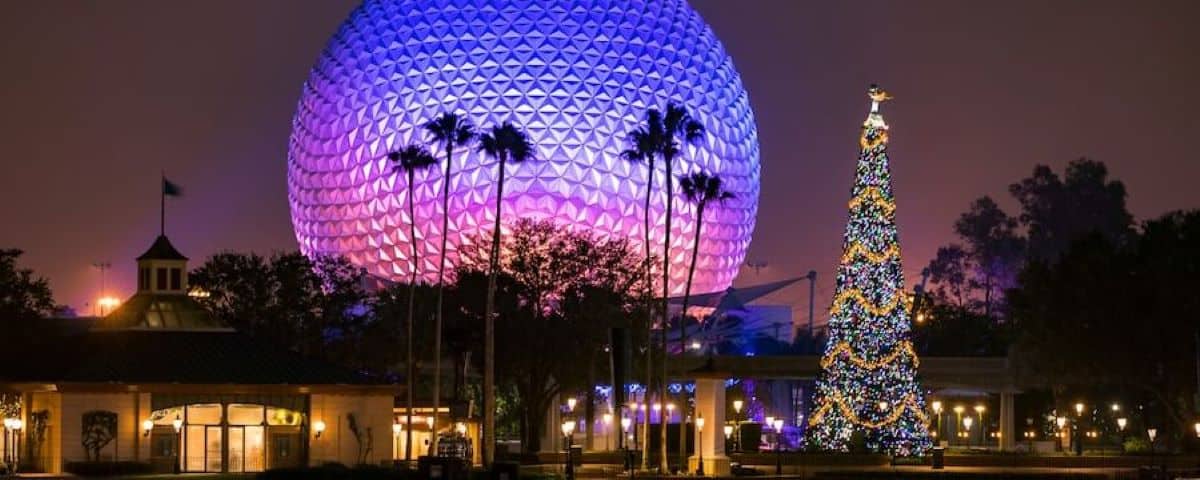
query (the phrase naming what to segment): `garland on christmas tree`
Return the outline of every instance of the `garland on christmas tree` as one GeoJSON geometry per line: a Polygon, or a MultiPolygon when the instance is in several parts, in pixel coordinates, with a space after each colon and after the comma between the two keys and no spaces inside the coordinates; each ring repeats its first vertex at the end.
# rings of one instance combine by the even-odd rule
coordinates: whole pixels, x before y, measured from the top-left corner
{"type": "Polygon", "coordinates": [[[916,378],[919,361],[910,339],[910,297],[904,290],[900,253],[887,153],[888,127],[878,109],[880,103],[892,98],[883,90],[873,85],[868,93],[873,105],[862,130],[855,184],[848,204],[850,216],[845,233],[843,253],[837,275],[837,289],[830,312],[828,344],[821,362],[822,371],[817,383],[813,412],[810,416],[807,442],[818,449],[841,451],[849,450],[852,437],[860,434],[865,447],[871,450],[906,455],[922,454],[930,445],[928,427],[929,419],[925,413],[924,398],[916,378]]]}

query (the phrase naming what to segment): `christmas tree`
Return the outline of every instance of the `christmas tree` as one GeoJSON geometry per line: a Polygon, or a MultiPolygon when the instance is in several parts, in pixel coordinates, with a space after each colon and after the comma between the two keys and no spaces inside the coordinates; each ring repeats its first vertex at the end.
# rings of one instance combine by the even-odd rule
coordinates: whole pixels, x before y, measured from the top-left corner
{"type": "Polygon", "coordinates": [[[845,231],[843,255],[838,269],[836,292],[830,312],[828,343],[822,360],[807,437],[808,444],[822,450],[847,451],[858,435],[867,450],[917,456],[929,447],[928,418],[924,411],[924,398],[915,376],[919,361],[910,340],[909,298],[904,290],[898,235],[894,219],[895,207],[887,155],[888,127],[879,111],[879,105],[892,97],[873,84],[868,91],[873,105],[861,133],[856,178],[849,204],[850,217],[845,231]]]}

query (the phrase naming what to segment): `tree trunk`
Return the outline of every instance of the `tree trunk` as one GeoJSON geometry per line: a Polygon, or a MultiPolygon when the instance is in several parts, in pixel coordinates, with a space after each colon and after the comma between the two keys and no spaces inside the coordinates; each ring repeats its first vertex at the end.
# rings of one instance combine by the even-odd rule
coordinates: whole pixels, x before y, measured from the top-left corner
{"type": "MultiPolygon", "coordinates": [[[[682,306],[682,312],[680,318],[680,336],[681,358],[686,349],[686,327],[687,312],[690,301],[690,295],[698,254],[699,243],[701,236],[701,230],[703,222],[706,200],[702,199],[697,204],[697,220],[693,244],[692,256],[689,267],[682,306]]],[[[681,414],[680,429],[680,453],[681,471],[686,469],[687,447],[685,421],[687,410],[686,392],[681,388],[680,397],[681,401],[679,405],[681,414]]]]}
{"type": "Polygon", "coordinates": [[[484,400],[484,434],[485,450],[493,446],[495,441],[495,370],[494,319],[496,280],[499,263],[501,232],[501,221],[503,190],[505,177],[505,164],[508,157],[503,152],[499,156],[499,171],[497,187],[496,210],[490,257],[490,269],[485,311],[484,378],[483,394],[484,400]]]}
{"type": "MultiPolygon", "coordinates": [[[[448,140],[445,146],[446,152],[446,163],[443,181],[443,195],[442,208],[443,218],[441,234],[441,243],[437,285],[436,313],[435,322],[435,343],[440,347],[443,316],[444,274],[446,266],[446,260],[448,233],[448,203],[452,156],[453,152],[453,144],[448,140]]],[[[485,465],[489,465],[492,453],[492,443],[485,442],[482,451],[482,458],[485,465]]],[[[411,428],[407,428],[408,440],[406,450],[411,452],[411,428]]],[[[437,404],[436,396],[440,385],[435,382],[435,408],[437,404]]],[[[411,413],[413,407],[410,393],[408,409],[411,413]]],[[[490,427],[485,432],[490,432],[490,427]]],[[[411,415],[408,422],[411,423],[411,415]]]]}
{"type": "MultiPolygon", "coordinates": [[[[643,403],[648,404],[653,381],[652,330],[654,306],[653,304],[651,260],[652,256],[651,235],[651,212],[650,208],[653,189],[653,182],[654,162],[652,156],[647,156],[648,171],[644,212],[645,218],[645,231],[646,269],[645,273],[646,279],[646,341],[645,345],[646,381],[643,396],[643,403]]],[[[648,437],[649,427],[649,415],[647,410],[643,420],[643,434],[641,467],[643,470],[648,469],[649,447],[648,437]]],[[[636,423],[636,408],[633,419],[636,423]]]]}
{"type": "MultiPolygon", "coordinates": [[[[666,401],[668,377],[667,372],[667,326],[669,322],[669,311],[670,279],[669,274],[671,242],[673,195],[672,194],[672,159],[670,155],[664,155],[665,173],[664,181],[666,188],[666,216],[664,240],[663,281],[662,316],[663,321],[661,342],[662,348],[662,374],[659,397],[661,403],[666,401]]],[[[667,454],[667,444],[666,423],[663,415],[660,411],[660,472],[666,473],[669,469],[667,454]]],[[[662,412],[666,412],[664,404],[662,412]]]]}
{"type": "Polygon", "coordinates": [[[408,173],[408,186],[409,194],[408,198],[410,219],[410,240],[412,247],[413,267],[408,295],[407,317],[406,360],[406,426],[405,461],[412,460],[412,415],[414,407],[414,395],[413,391],[415,374],[413,348],[414,322],[413,323],[416,279],[417,248],[415,234],[414,200],[413,193],[414,172],[410,169],[408,173]]]}

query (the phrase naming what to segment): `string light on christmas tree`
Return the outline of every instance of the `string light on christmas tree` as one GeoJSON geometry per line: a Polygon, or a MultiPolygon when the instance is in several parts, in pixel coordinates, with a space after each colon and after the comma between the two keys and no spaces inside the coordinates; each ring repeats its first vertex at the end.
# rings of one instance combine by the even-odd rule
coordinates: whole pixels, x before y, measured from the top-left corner
{"type": "Polygon", "coordinates": [[[837,289],[830,311],[828,344],[821,362],[822,371],[817,383],[813,413],[810,417],[807,442],[820,450],[848,451],[851,437],[860,433],[869,450],[906,455],[922,454],[930,445],[929,418],[925,413],[924,398],[916,378],[919,361],[910,339],[910,314],[912,298],[903,290],[904,286],[887,150],[889,128],[879,110],[880,104],[892,98],[885,90],[873,85],[867,92],[873,104],[860,136],[860,151],[844,240],[842,256],[837,275],[837,289]]]}

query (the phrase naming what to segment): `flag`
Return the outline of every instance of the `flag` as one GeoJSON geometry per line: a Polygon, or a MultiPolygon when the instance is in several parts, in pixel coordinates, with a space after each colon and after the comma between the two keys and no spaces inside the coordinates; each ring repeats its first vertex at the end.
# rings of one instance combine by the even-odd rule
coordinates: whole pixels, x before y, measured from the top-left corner
{"type": "Polygon", "coordinates": [[[173,183],[164,177],[162,179],[162,195],[167,196],[178,197],[182,195],[182,189],[177,185],[173,183]]]}

